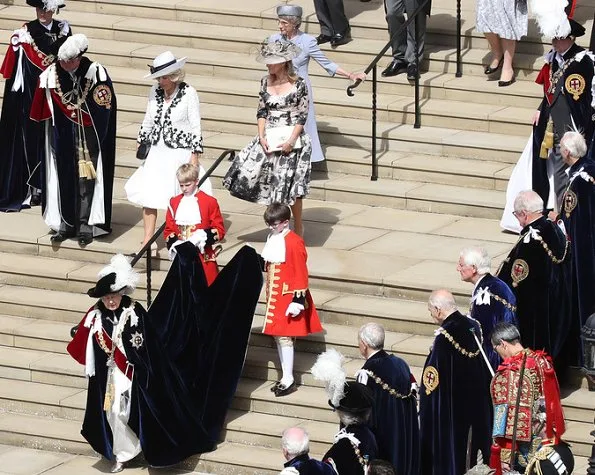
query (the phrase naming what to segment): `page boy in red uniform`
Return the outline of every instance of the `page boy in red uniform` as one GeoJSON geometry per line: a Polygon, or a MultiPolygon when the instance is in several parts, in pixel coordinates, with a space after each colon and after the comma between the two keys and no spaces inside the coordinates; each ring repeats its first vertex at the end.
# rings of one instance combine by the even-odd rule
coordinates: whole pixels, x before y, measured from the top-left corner
{"type": "Polygon", "coordinates": [[[266,308],[263,333],[275,337],[282,369],[282,378],[271,389],[277,397],[293,393],[297,388],[293,375],[294,347],[295,337],[316,333],[323,330],[308,287],[307,254],[303,239],[289,228],[291,212],[287,205],[279,203],[271,203],[264,212],[264,220],[271,230],[262,253],[266,274],[266,308]]]}
{"type": "Polygon", "coordinates": [[[172,260],[174,259],[176,252],[175,247],[185,241],[191,241],[197,248],[198,256],[203,265],[208,285],[213,282],[218,273],[216,258],[222,249],[218,242],[222,240],[225,234],[224,223],[217,200],[213,197],[198,189],[198,167],[188,163],[180,166],[176,174],[182,193],[172,198],[168,207],[164,232],[164,238],[172,260]]]}

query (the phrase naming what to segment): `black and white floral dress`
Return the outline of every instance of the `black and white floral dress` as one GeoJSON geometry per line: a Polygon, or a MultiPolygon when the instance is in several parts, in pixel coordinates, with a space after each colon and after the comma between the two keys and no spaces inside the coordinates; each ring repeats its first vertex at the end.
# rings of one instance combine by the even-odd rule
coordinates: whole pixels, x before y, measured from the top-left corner
{"type": "MultiPolygon", "coordinates": [[[[182,193],[175,173],[180,165],[190,162],[192,152],[203,153],[199,99],[196,90],[188,84],[181,82],[171,102],[166,102],[162,87],[153,86],[150,92],[146,114],[138,134],[138,143],[150,143],[151,147],[147,158],[126,183],[125,190],[129,201],[147,208],[167,210],[170,198],[182,193]]],[[[211,181],[206,180],[201,187],[202,191],[212,195],[211,181]]],[[[201,177],[205,172],[201,165],[199,172],[201,177]]]]}
{"type": "MultiPolygon", "coordinates": [[[[237,155],[223,181],[223,186],[230,191],[231,195],[247,201],[263,204],[279,202],[291,205],[297,198],[306,196],[309,191],[310,174],[311,170],[310,159],[312,147],[310,138],[304,131],[301,136],[302,147],[286,155],[278,151],[266,155],[257,136],[237,155]]],[[[304,125],[307,119],[309,98],[306,83],[302,78],[298,78],[292,89],[288,93],[279,95],[270,94],[267,90],[267,76],[261,80],[257,118],[266,118],[266,128],[293,125],[304,125]]]]}

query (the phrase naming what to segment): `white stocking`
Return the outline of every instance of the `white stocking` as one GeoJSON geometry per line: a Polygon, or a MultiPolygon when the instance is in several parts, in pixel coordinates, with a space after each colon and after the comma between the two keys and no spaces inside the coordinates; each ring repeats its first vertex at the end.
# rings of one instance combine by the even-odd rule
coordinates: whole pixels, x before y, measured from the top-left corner
{"type": "Polygon", "coordinates": [[[280,381],[280,384],[287,387],[294,382],[293,372],[294,358],[294,352],[293,339],[289,337],[277,337],[276,340],[282,371],[282,377],[280,381]]]}

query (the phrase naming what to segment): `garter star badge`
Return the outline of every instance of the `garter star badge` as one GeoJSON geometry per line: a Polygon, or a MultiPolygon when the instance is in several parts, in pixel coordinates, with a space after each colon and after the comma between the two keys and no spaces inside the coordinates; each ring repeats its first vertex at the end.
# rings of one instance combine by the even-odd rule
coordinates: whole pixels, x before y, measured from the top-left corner
{"type": "Polygon", "coordinates": [[[583,92],[585,88],[586,83],[584,78],[579,74],[572,74],[568,76],[565,82],[565,88],[572,94],[575,101],[579,100],[580,96],[583,92]]]}
{"type": "Polygon", "coordinates": [[[439,385],[439,376],[438,372],[436,368],[432,366],[427,366],[423,372],[422,378],[422,382],[425,388],[426,394],[427,395],[431,394],[439,385]]]}
{"type": "Polygon", "coordinates": [[[576,208],[578,201],[577,195],[572,190],[568,189],[564,195],[563,200],[564,211],[567,219],[569,218],[573,210],[576,208]]]}
{"type": "Polygon", "coordinates": [[[104,85],[100,85],[95,88],[93,94],[93,98],[96,103],[100,106],[104,107],[107,109],[111,109],[112,92],[108,86],[104,85]]]}
{"type": "Polygon", "coordinates": [[[131,336],[130,342],[135,349],[140,349],[144,342],[144,338],[142,334],[138,332],[134,332],[131,336]]]}
{"type": "Polygon", "coordinates": [[[525,260],[521,259],[517,259],[512,263],[511,273],[511,277],[513,281],[513,287],[517,287],[522,280],[526,279],[529,274],[529,268],[528,264],[525,260]]]}

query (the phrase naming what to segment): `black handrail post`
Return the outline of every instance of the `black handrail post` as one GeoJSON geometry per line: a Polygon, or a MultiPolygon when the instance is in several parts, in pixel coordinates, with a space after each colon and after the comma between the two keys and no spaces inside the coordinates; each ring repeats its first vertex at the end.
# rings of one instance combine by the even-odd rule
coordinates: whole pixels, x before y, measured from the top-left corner
{"type": "Polygon", "coordinates": [[[419,41],[419,14],[425,14],[423,11],[418,13],[415,17],[413,24],[414,24],[414,49],[416,69],[416,73],[414,83],[415,117],[414,124],[414,128],[421,128],[421,113],[420,108],[419,85],[419,70],[420,66],[419,47],[418,49],[419,41]]]}
{"type": "Polygon", "coordinates": [[[377,64],[374,64],[372,72],[372,170],[371,181],[378,181],[378,172],[377,149],[376,145],[377,139],[377,64]]]}
{"type": "Polygon", "coordinates": [[[457,29],[457,63],[455,77],[462,77],[462,68],[461,45],[462,28],[461,23],[461,0],[457,0],[457,15],[456,19],[457,29]]]}
{"type": "Polygon", "coordinates": [[[152,262],[151,249],[150,247],[146,254],[147,278],[147,282],[146,286],[147,290],[147,308],[150,307],[152,299],[151,298],[152,275],[152,262]]]}

